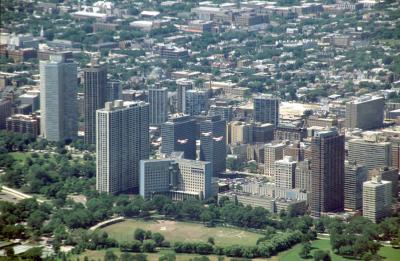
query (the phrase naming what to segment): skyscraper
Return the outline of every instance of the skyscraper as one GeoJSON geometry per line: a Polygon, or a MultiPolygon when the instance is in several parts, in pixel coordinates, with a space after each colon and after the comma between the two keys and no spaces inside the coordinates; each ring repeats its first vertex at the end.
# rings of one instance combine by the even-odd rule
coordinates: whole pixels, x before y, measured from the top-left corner
{"type": "Polygon", "coordinates": [[[96,148],[97,156],[96,161],[97,165],[96,176],[96,187],[98,191],[113,194],[119,193],[125,191],[134,191],[138,189],[139,185],[139,161],[143,159],[148,159],[150,146],[149,142],[149,104],[142,102],[123,102],[121,99],[113,102],[106,102],[104,109],[97,110],[96,115],[97,134],[96,137],[96,148]]]}
{"type": "Polygon", "coordinates": [[[174,151],[180,151],[184,152],[184,158],[189,159],[196,159],[196,139],[195,135],[196,129],[196,123],[194,119],[187,115],[179,114],[174,114],[168,121],[162,124],[161,129],[162,144],[161,148],[161,152],[170,155],[174,151]]]}
{"type": "Polygon", "coordinates": [[[94,60],[88,64],[86,68],[84,68],[84,101],[85,123],[85,133],[84,140],[86,144],[96,144],[96,110],[103,108],[106,101],[107,81],[107,69],[106,64],[100,63],[94,60]]]}
{"type": "Polygon", "coordinates": [[[225,171],[226,167],[226,123],[223,119],[222,121],[220,116],[212,116],[203,121],[200,124],[200,160],[207,161],[211,163],[214,177],[218,176],[218,174],[225,171]]]}
{"type": "Polygon", "coordinates": [[[118,100],[122,99],[122,92],[121,83],[116,81],[112,82],[108,82],[107,84],[106,93],[106,101],[111,101],[118,100]]]}
{"type": "Polygon", "coordinates": [[[295,187],[295,180],[296,162],[290,156],[286,156],[281,160],[279,160],[275,161],[275,183],[277,187],[291,189],[295,187]]]}
{"type": "Polygon", "coordinates": [[[6,99],[4,100],[0,100],[0,130],[2,129],[6,129],[6,119],[12,115],[12,104],[11,100],[6,99]]]}
{"type": "Polygon", "coordinates": [[[282,143],[270,143],[265,145],[264,150],[264,174],[271,177],[275,177],[275,161],[283,159],[283,152],[286,145],[282,143]]]}
{"type": "Polygon", "coordinates": [[[344,206],[344,177],[345,143],[343,135],[339,135],[337,131],[333,130],[317,132],[312,138],[311,145],[311,196],[310,205],[311,215],[318,218],[323,213],[327,212],[342,211],[344,206]]]}
{"type": "Polygon", "coordinates": [[[199,115],[203,112],[206,112],[208,108],[208,92],[205,90],[195,89],[190,90],[186,91],[186,98],[185,113],[192,116],[199,115]]]}
{"type": "Polygon", "coordinates": [[[183,78],[176,80],[177,88],[177,112],[179,112],[184,113],[186,109],[186,91],[193,89],[194,83],[194,82],[195,81],[184,78],[183,78]]]}
{"type": "Polygon", "coordinates": [[[366,167],[362,165],[358,165],[350,162],[346,162],[345,167],[344,190],[344,208],[348,210],[354,211],[358,210],[362,208],[362,194],[363,182],[367,181],[368,175],[368,171],[366,167]]]}
{"type": "Polygon", "coordinates": [[[383,97],[376,97],[366,96],[357,99],[346,104],[346,124],[347,128],[351,128],[368,129],[378,128],[382,126],[384,118],[384,110],[385,102],[383,97]]]}
{"type": "Polygon", "coordinates": [[[165,87],[160,87],[162,86],[158,84],[154,86],[150,86],[148,90],[148,101],[150,105],[150,125],[156,125],[158,126],[167,121],[168,117],[168,89],[165,87]]]}
{"type": "Polygon", "coordinates": [[[379,222],[381,220],[387,216],[390,210],[391,202],[391,194],[392,186],[390,181],[384,181],[378,176],[374,176],[371,181],[363,182],[363,216],[369,219],[375,223],[379,222]]]}
{"type": "Polygon", "coordinates": [[[41,118],[41,135],[49,141],[63,141],[67,139],[73,139],[77,136],[78,126],[77,90],[77,64],[67,60],[61,55],[51,55],[49,61],[40,61],[40,96],[41,118]]]}
{"type": "Polygon", "coordinates": [[[295,188],[296,188],[307,191],[309,193],[311,189],[311,182],[310,178],[311,174],[311,170],[310,166],[311,164],[310,160],[306,159],[303,161],[298,162],[296,166],[295,177],[295,188]]]}
{"type": "Polygon", "coordinates": [[[279,102],[280,102],[279,98],[275,97],[271,95],[262,94],[258,96],[253,98],[253,105],[254,121],[264,123],[271,123],[275,125],[273,126],[277,126],[279,122],[279,102]]]}

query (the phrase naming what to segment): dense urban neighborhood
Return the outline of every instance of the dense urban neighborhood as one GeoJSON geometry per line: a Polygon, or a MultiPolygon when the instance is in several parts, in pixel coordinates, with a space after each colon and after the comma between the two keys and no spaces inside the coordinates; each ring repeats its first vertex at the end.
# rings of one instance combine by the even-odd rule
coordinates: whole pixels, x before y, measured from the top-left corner
{"type": "Polygon", "coordinates": [[[186,0],[6,0],[0,2],[0,260],[121,261],[293,261],[297,260],[334,261],[358,260],[375,261],[400,261],[400,2],[395,0],[282,0],[268,1],[212,0],[208,1],[186,0]]]}

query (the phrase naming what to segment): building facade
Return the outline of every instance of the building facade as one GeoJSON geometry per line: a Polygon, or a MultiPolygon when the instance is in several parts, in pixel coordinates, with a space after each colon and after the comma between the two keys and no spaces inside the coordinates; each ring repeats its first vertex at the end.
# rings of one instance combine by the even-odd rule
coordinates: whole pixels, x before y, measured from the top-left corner
{"type": "Polygon", "coordinates": [[[166,87],[162,87],[159,85],[155,85],[157,86],[153,86],[149,87],[148,92],[148,101],[150,105],[150,125],[154,125],[159,126],[168,120],[168,90],[166,87]]]}
{"type": "Polygon", "coordinates": [[[339,134],[334,130],[329,131],[322,131],[315,134],[311,142],[311,188],[310,205],[311,215],[315,217],[320,217],[323,213],[330,212],[342,211],[344,207],[344,174],[345,146],[344,136],[339,134]]]}
{"type": "Polygon", "coordinates": [[[100,192],[115,194],[126,191],[134,191],[138,189],[139,185],[139,164],[140,160],[149,158],[150,141],[149,138],[149,104],[142,102],[125,102],[119,100],[112,102],[106,102],[104,109],[97,110],[96,115],[97,134],[96,135],[96,189],[100,192]]]}
{"type": "Polygon", "coordinates": [[[101,64],[95,61],[93,61],[84,68],[84,99],[85,129],[85,133],[84,140],[86,144],[96,144],[96,110],[103,108],[106,101],[107,75],[107,68],[105,64],[101,64]]]}
{"type": "Polygon", "coordinates": [[[390,181],[384,181],[379,178],[381,177],[373,177],[372,181],[363,182],[363,216],[369,219],[373,222],[376,223],[380,221],[388,215],[390,210],[391,202],[391,192],[392,186],[390,181]]]}
{"type": "Polygon", "coordinates": [[[162,144],[161,149],[161,153],[168,155],[175,151],[179,151],[184,152],[184,158],[189,159],[196,159],[196,123],[194,119],[187,115],[179,114],[175,114],[166,122],[162,124],[161,129],[162,144]]]}
{"type": "Polygon", "coordinates": [[[366,167],[362,165],[353,164],[349,162],[346,162],[345,165],[344,191],[344,209],[354,211],[362,209],[362,192],[363,184],[368,178],[368,171],[366,167]]]}
{"type": "Polygon", "coordinates": [[[205,120],[200,123],[200,160],[209,162],[212,164],[213,176],[217,177],[219,173],[225,172],[226,166],[226,122],[222,120],[220,116],[210,116],[205,120]]]}
{"type": "Polygon", "coordinates": [[[378,128],[383,125],[384,115],[384,110],[385,102],[383,97],[376,97],[366,96],[350,102],[346,104],[346,127],[354,129],[354,128],[365,129],[363,130],[378,128]]]}
{"type": "Polygon", "coordinates": [[[62,55],[51,55],[49,61],[40,61],[40,98],[41,120],[41,135],[49,141],[63,141],[67,139],[72,139],[76,138],[78,129],[78,122],[77,89],[77,64],[65,59],[62,55]]]}
{"type": "Polygon", "coordinates": [[[253,105],[254,121],[264,123],[271,123],[275,126],[277,126],[279,122],[279,102],[280,102],[279,98],[274,97],[270,95],[267,95],[263,94],[258,96],[253,99],[254,104],[253,105]]]}

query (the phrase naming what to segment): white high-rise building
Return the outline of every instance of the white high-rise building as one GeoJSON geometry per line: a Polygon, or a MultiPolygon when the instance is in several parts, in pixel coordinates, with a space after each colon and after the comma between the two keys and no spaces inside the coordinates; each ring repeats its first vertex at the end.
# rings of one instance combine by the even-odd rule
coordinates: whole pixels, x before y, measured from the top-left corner
{"type": "Polygon", "coordinates": [[[108,193],[114,194],[126,191],[134,191],[138,189],[139,185],[139,164],[140,160],[149,158],[150,141],[149,140],[149,105],[144,102],[124,102],[120,99],[113,102],[106,102],[104,109],[97,110],[96,115],[96,153],[97,151],[96,187],[98,191],[108,193]]]}
{"type": "Polygon", "coordinates": [[[157,86],[153,86],[148,89],[148,101],[150,105],[150,124],[153,125],[160,125],[167,121],[168,119],[168,89],[165,87],[157,86]]]}
{"type": "Polygon", "coordinates": [[[264,150],[264,174],[271,177],[275,177],[275,161],[283,159],[283,151],[286,146],[285,144],[281,143],[274,144],[270,143],[265,145],[264,150]]]}
{"type": "Polygon", "coordinates": [[[392,186],[390,181],[386,181],[382,180],[379,176],[374,176],[371,181],[363,182],[363,216],[369,219],[375,223],[379,222],[381,220],[387,216],[390,210],[391,203],[392,197],[392,186]]]}
{"type": "Polygon", "coordinates": [[[41,135],[49,141],[63,141],[67,139],[73,139],[77,136],[78,126],[77,88],[77,64],[66,60],[62,55],[52,55],[49,61],[40,61],[40,98],[41,120],[41,135]]]}
{"type": "Polygon", "coordinates": [[[281,160],[279,160],[275,161],[275,183],[277,187],[291,189],[295,187],[295,179],[296,163],[291,156],[286,156],[281,160]]]}

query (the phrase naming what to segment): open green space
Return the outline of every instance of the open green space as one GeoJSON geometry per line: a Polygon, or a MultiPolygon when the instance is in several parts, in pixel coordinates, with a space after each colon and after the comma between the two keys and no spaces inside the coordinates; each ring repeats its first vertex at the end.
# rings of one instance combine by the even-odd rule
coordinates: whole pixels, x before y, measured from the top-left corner
{"type": "Polygon", "coordinates": [[[138,228],[154,232],[158,232],[164,235],[166,239],[171,242],[182,241],[180,242],[197,241],[206,242],[209,237],[213,237],[217,246],[224,246],[237,244],[242,245],[255,245],[258,238],[262,237],[263,235],[238,229],[222,227],[206,227],[200,224],[162,220],[158,221],[127,220],[123,222],[114,224],[101,229],[103,231],[107,232],[110,237],[120,241],[128,241],[133,239],[134,230],[138,228]]]}
{"type": "MultiPolygon", "coordinates": [[[[329,249],[332,261],[341,261],[354,260],[352,259],[347,259],[335,254],[331,251],[331,247],[329,239],[320,239],[312,242],[312,247],[311,256],[315,250],[323,250],[325,251],[329,249]]],[[[283,252],[278,255],[278,261],[309,260],[313,260],[313,258],[304,259],[300,258],[299,253],[301,249],[301,243],[288,250],[283,252]]],[[[400,249],[395,249],[391,247],[386,246],[382,246],[379,252],[379,255],[382,256],[384,261],[396,261],[400,260],[400,249]]]]}
{"type": "Polygon", "coordinates": [[[12,152],[8,154],[14,158],[12,159],[19,161],[23,161],[32,154],[28,152],[12,152]]]}

